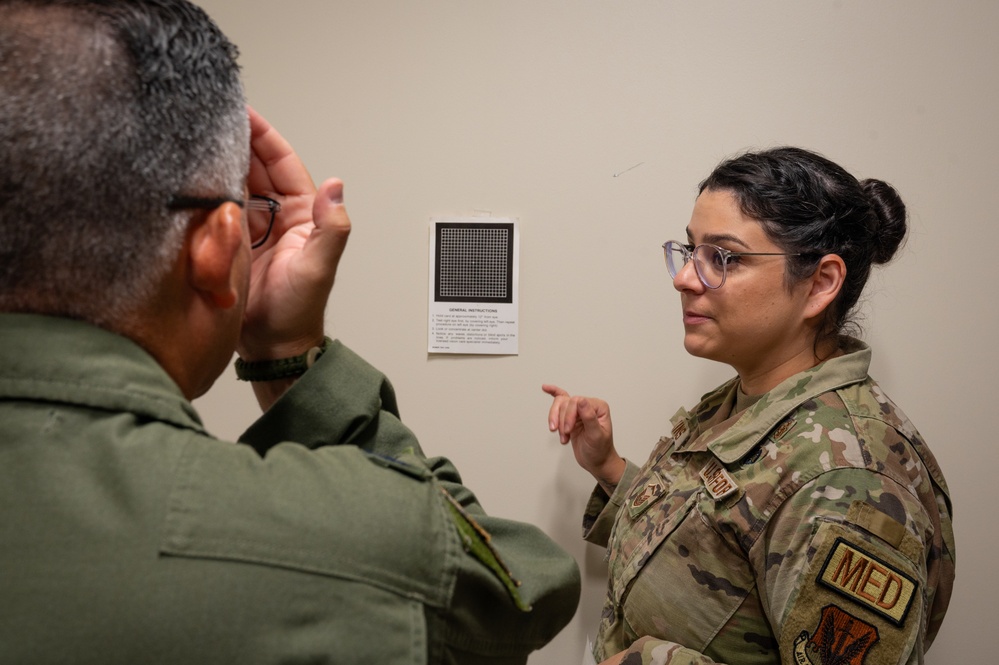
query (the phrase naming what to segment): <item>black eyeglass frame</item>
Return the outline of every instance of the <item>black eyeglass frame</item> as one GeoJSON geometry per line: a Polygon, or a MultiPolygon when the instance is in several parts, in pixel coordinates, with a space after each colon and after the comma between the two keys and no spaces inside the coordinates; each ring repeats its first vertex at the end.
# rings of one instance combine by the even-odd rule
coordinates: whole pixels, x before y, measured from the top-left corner
{"type": "Polygon", "coordinates": [[[261,195],[252,195],[247,199],[243,200],[230,197],[205,197],[175,196],[168,202],[168,209],[172,210],[195,209],[213,209],[227,202],[234,203],[247,210],[257,210],[270,213],[267,229],[263,237],[256,241],[251,243],[251,249],[260,248],[268,239],[272,230],[276,214],[282,209],[280,203],[272,198],[261,195]]]}

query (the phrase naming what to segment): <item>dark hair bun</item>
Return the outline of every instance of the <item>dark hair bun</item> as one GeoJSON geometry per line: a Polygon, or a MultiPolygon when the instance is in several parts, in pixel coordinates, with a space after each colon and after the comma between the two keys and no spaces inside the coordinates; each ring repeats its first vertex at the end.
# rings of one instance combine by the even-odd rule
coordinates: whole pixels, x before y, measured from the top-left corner
{"type": "Polygon", "coordinates": [[[885,264],[892,260],[905,239],[907,231],[907,213],[905,205],[896,190],[888,183],[875,179],[865,179],[860,183],[870,203],[874,218],[872,232],[873,251],[872,256],[874,263],[885,264]]]}

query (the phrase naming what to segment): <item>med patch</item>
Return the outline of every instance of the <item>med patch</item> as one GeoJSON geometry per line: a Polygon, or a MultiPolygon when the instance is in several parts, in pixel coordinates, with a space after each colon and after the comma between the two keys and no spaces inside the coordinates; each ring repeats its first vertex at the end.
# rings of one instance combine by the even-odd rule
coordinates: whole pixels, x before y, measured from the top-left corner
{"type": "Polygon", "coordinates": [[[857,603],[899,627],[903,626],[918,589],[918,583],[910,576],[888,563],[839,536],[833,544],[816,580],[820,584],[857,603]]]}

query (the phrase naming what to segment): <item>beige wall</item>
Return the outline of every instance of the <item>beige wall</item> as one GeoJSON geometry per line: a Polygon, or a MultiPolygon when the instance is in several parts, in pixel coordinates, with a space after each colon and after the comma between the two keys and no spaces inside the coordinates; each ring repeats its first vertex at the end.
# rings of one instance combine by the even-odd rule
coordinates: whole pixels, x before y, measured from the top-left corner
{"type": "MultiPolygon", "coordinates": [[[[990,415],[995,406],[998,233],[996,222],[999,84],[999,4],[988,2],[868,1],[486,0],[205,0],[203,4],[241,48],[250,101],[296,145],[315,177],[341,176],[355,227],[329,309],[329,330],[386,372],[398,388],[403,415],[429,452],[452,457],[490,512],[537,523],[575,555],[584,572],[584,597],[575,621],[530,663],[578,663],[586,633],[595,630],[603,588],[602,552],[579,541],[579,517],[591,483],[545,427],[548,401],[538,386],[549,381],[611,401],[619,448],[637,460],[643,460],[677,407],[688,405],[729,374],[728,368],[688,357],[682,349],[678,302],[663,265],[660,244],[683,233],[698,181],[723,157],[746,148],[795,143],[823,152],[859,176],[883,178],[897,186],[910,207],[913,231],[901,259],[871,279],[866,312],[867,338],[875,348],[874,374],[929,440],[950,482],[958,518],[959,575],[952,608],[928,663],[991,662],[992,603],[999,595],[993,505],[997,456],[990,415]],[[521,219],[520,355],[516,357],[427,357],[428,218],[478,211],[521,219]]],[[[254,416],[254,401],[229,373],[199,405],[214,432],[232,438],[254,416]]]]}

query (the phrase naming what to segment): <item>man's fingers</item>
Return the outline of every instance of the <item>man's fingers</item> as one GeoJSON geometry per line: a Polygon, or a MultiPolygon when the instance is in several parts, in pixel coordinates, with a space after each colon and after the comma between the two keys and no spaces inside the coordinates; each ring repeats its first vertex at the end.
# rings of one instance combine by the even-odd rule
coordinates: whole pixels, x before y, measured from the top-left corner
{"type": "Polygon", "coordinates": [[[344,186],[342,181],[336,178],[330,178],[321,185],[314,202],[313,209],[313,219],[317,228],[347,234],[351,228],[351,223],[344,206],[344,199],[343,194],[344,186]]]}
{"type": "Polygon", "coordinates": [[[295,151],[279,132],[252,108],[248,107],[251,132],[251,166],[249,178],[249,185],[251,192],[270,192],[286,196],[293,196],[313,193],[315,189],[310,175],[295,151]]]}
{"type": "Polygon", "coordinates": [[[332,271],[331,278],[334,276],[337,264],[344,251],[352,225],[343,202],[343,181],[332,177],[322,184],[314,200],[312,215],[315,228],[308,238],[304,251],[316,265],[332,271]]]}

